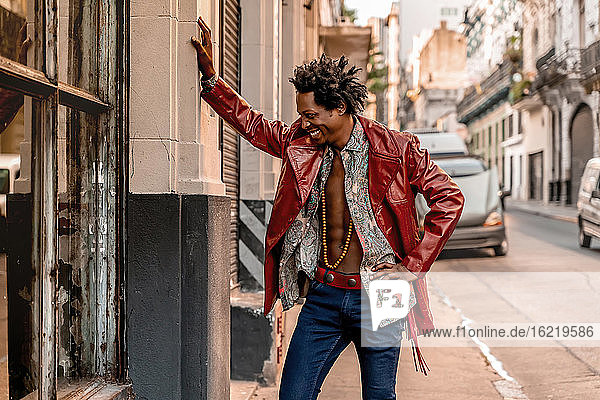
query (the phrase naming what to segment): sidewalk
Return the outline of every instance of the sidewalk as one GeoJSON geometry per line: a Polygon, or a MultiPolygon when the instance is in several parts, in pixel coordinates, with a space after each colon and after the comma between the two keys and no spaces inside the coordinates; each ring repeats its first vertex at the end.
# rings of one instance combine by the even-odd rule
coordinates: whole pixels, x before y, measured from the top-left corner
{"type": "Polygon", "coordinates": [[[230,384],[230,400],[247,400],[253,398],[256,391],[258,387],[258,383],[256,382],[244,381],[232,380],[230,384]]]}
{"type": "Polygon", "coordinates": [[[505,201],[507,211],[515,210],[532,214],[549,218],[575,223],[577,223],[577,217],[578,215],[576,207],[572,206],[565,206],[544,204],[540,201],[526,201],[507,198],[505,201]]]}
{"type": "MultiPolygon", "coordinates": [[[[475,347],[424,347],[423,351],[431,371],[427,377],[415,372],[410,347],[406,344],[402,349],[397,381],[398,400],[416,398],[420,399],[459,398],[463,400],[476,399],[507,399],[513,397],[505,393],[503,397],[499,392],[500,388],[506,386],[506,382],[492,370],[479,349],[475,347]]],[[[328,400],[360,400],[360,373],[355,351],[351,344],[341,355],[333,367],[324,383],[319,399],[328,400]]],[[[518,211],[577,224],[577,209],[572,207],[544,204],[540,201],[524,201],[507,198],[505,202],[507,211],[518,211]]],[[[277,387],[261,387],[255,382],[231,381],[231,400],[277,400],[277,387]]],[[[455,311],[446,306],[434,292],[430,291],[432,310],[436,321],[443,322],[443,326],[458,325],[462,322],[455,311]]]]}
{"type": "MultiPolygon", "coordinates": [[[[402,350],[397,379],[397,388],[398,400],[418,399],[423,400],[436,400],[442,398],[458,398],[462,400],[523,398],[523,397],[507,395],[507,391],[503,389],[504,395],[498,393],[506,383],[490,366],[486,359],[477,347],[430,347],[424,346],[422,350],[431,369],[428,376],[415,372],[410,345],[405,345],[402,350]]],[[[341,355],[334,365],[324,383],[319,400],[361,400],[360,374],[358,362],[354,348],[351,344],[341,355]]],[[[430,291],[432,311],[437,321],[444,326],[459,325],[462,321],[457,312],[443,303],[442,298],[430,291]]],[[[232,382],[231,400],[277,400],[277,387],[258,387],[251,393],[244,389],[245,395],[234,393],[234,387],[244,387],[240,382],[232,382]]]]}

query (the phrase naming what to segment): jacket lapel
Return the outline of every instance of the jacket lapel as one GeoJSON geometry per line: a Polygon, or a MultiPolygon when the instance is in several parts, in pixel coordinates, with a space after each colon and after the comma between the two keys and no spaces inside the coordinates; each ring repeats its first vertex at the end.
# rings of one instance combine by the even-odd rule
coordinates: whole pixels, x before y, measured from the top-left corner
{"type": "Polygon", "coordinates": [[[360,122],[363,126],[369,143],[369,166],[368,170],[369,190],[373,210],[377,211],[399,170],[401,163],[401,159],[397,145],[391,136],[394,133],[390,131],[382,125],[364,117],[358,116],[360,122]]]}
{"type": "Polygon", "coordinates": [[[301,200],[301,204],[305,203],[311,190],[319,170],[320,163],[323,157],[324,151],[323,147],[312,143],[309,137],[303,136],[292,141],[287,148],[287,155],[293,170],[301,200]]]}

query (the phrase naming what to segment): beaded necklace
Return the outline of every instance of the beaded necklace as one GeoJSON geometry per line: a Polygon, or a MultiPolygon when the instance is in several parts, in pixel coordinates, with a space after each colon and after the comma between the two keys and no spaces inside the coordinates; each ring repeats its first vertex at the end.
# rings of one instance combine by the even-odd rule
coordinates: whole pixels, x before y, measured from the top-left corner
{"type": "Polygon", "coordinates": [[[326,267],[332,269],[336,269],[347,254],[349,247],[352,234],[353,228],[352,218],[349,219],[348,231],[343,248],[342,252],[334,264],[330,265],[328,260],[328,256],[326,234],[327,229],[326,218],[326,205],[325,188],[324,186],[321,197],[322,205],[322,237],[323,257],[324,263],[326,267]]]}

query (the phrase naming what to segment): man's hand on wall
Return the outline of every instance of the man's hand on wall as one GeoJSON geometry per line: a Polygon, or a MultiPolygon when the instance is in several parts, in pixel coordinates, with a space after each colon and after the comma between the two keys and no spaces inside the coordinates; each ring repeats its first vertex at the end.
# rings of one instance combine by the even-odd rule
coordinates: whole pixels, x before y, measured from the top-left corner
{"type": "Polygon", "coordinates": [[[191,41],[195,48],[197,53],[198,67],[202,75],[202,80],[207,80],[214,76],[216,72],[214,68],[213,59],[213,47],[211,33],[210,29],[200,16],[197,21],[200,29],[200,40],[193,36],[191,41]]]}

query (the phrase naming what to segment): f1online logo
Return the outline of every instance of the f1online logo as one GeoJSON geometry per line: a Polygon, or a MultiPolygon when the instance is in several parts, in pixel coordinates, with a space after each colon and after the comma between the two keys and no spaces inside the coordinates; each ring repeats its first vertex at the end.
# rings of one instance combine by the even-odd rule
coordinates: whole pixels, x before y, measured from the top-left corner
{"type": "MultiPolygon", "coordinates": [[[[377,303],[376,307],[380,309],[383,305],[384,301],[388,300],[391,298],[384,295],[389,294],[393,291],[390,289],[377,289],[377,303]]],[[[392,298],[396,300],[394,304],[391,305],[391,307],[396,308],[403,308],[405,305],[401,303],[402,299],[402,293],[396,293],[392,295],[392,298]]]]}
{"type": "Polygon", "coordinates": [[[401,280],[382,279],[371,281],[369,285],[369,296],[372,327],[374,331],[378,329],[380,322],[385,319],[395,318],[400,319],[406,317],[409,311],[410,290],[410,285],[407,281],[401,280]]]}

